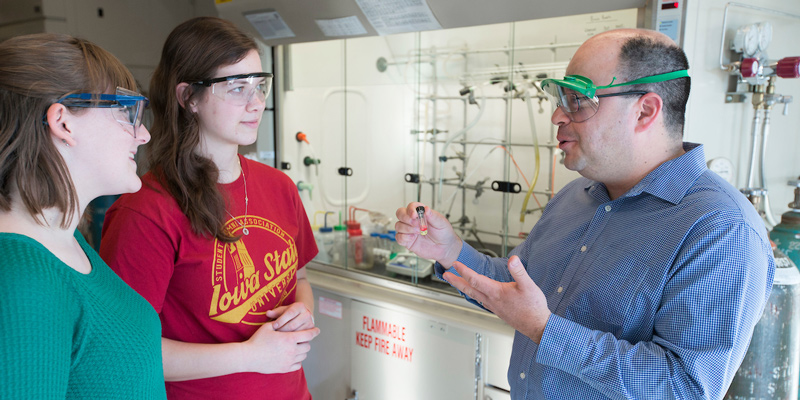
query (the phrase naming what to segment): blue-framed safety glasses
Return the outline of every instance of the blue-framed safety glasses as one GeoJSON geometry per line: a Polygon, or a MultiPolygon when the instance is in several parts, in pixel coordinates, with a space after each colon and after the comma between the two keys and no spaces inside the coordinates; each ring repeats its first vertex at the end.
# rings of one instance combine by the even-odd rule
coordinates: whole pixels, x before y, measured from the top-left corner
{"type": "Polygon", "coordinates": [[[68,107],[93,108],[109,108],[116,121],[124,125],[129,125],[133,127],[132,132],[133,137],[136,138],[137,129],[141,126],[145,108],[149,105],[149,100],[145,97],[138,93],[124,88],[116,87],[116,94],[103,94],[81,93],[67,95],[61,98],[56,102],[68,107]]]}
{"type": "Polygon", "coordinates": [[[273,73],[259,72],[257,73],[242,74],[223,77],[206,79],[207,80],[193,82],[192,84],[210,87],[212,94],[225,101],[235,105],[245,105],[249,103],[255,94],[260,102],[265,102],[270,92],[273,77],[273,73]]]}
{"type": "Polygon", "coordinates": [[[599,107],[599,98],[618,96],[645,95],[647,91],[632,91],[620,92],[597,95],[596,90],[631,85],[660,82],[681,78],[689,77],[687,69],[645,77],[628,82],[614,84],[615,77],[610,85],[596,86],[590,79],[580,75],[568,75],[561,79],[544,79],[541,84],[542,88],[554,103],[569,117],[572,122],[583,122],[595,115],[599,107]]]}

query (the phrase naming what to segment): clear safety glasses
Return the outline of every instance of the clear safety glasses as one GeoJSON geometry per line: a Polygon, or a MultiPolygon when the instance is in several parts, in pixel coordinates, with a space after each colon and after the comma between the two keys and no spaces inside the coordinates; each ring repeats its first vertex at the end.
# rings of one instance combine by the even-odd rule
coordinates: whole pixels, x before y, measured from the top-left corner
{"type": "Polygon", "coordinates": [[[82,93],[66,95],[56,102],[68,107],[95,108],[109,108],[116,121],[124,125],[129,125],[133,127],[132,134],[135,139],[137,130],[141,125],[145,108],[149,105],[149,99],[136,92],[118,87],[115,94],[100,94],[82,93]]]}
{"type": "Polygon", "coordinates": [[[259,73],[242,74],[204,80],[192,83],[195,84],[210,87],[212,94],[231,104],[238,105],[245,105],[249,103],[255,95],[260,102],[265,102],[270,92],[273,74],[261,72],[259,73]]]}
{"type": "Polygon", "coordinates": [[[649,92],[643,91],[629,91],[597,95],[596,91],[600,89],[639,84],[661,82],[690,76],[687,69],[645,77],[628,82],[616,84],[612,83],[617,78],[613,78],[611,84],[603,86],[595,86],[590,79],[579,75],[568,75],[563,79],[544,79],[541,85],[543,90],[568,117],[573,122],[584,122],[596,114],[599,107],[599,98],[619,96],[630,96],[634,95],[641,96],[649,92]]]}

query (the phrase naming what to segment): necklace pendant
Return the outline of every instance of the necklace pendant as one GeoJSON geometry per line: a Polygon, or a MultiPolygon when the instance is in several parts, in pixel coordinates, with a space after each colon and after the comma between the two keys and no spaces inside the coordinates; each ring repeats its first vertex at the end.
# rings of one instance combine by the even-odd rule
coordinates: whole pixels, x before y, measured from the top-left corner
{"type": "Polygon", "coordinates": [[[245,235],[249,235],[249,230],[245,227],[243,227],[242,232],[245,235]]]}

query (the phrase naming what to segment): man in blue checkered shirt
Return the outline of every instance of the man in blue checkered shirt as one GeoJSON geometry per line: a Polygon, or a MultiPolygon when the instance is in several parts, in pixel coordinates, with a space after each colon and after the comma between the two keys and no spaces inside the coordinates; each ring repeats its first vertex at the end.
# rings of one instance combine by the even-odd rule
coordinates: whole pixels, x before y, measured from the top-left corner
{"type": "Polygon", "coordinates": [[[682,142],[685,109],[690,87],[687,56],[667,36],[651,31],[626,29],[606,32],[590,38],[579,48],[569,64],[565,78],[543,80],[542,87],[557,105],[552,118],[566,167],[583,175],[565,186],[551,200],[526,240],[505,258],[489,258],[462,241],[442,215],[426,207],[427,235],[420,235],[415,203],[397,210],[397,241],[421,256],[437,260],[436,273],[447,280],[470,301],[489,310],[516,329],[508,376],[513,399],[623,399],[722,398],[743,358],[771,290],[775,266],[765,227],[753,206],[736,189],[706,168],[702,145],[682,142]]]}

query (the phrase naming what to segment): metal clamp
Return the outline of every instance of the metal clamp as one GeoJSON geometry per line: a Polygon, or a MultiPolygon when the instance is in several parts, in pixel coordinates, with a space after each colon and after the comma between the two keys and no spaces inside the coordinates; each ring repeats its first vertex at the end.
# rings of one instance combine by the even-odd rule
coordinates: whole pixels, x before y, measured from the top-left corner
{"type": "Polygon", "coordinates": [[[492,190],[499,192],[516,193],[520,193],[521,189],[521,185],[515,182],[497,181],[492,181],[492,190]]]}

